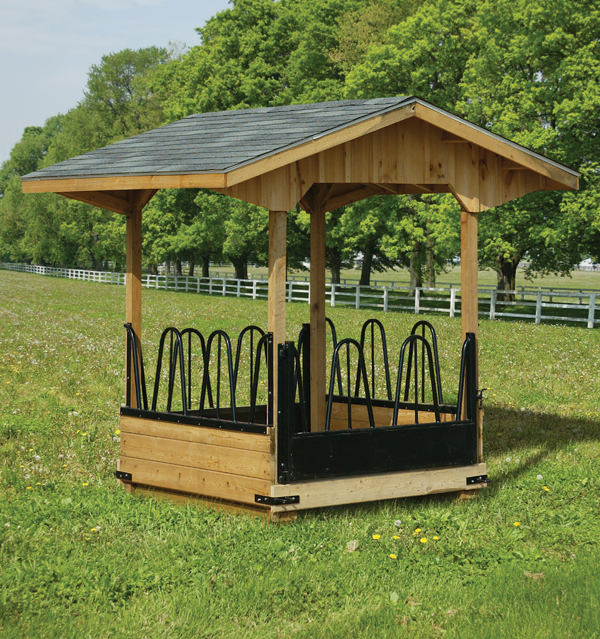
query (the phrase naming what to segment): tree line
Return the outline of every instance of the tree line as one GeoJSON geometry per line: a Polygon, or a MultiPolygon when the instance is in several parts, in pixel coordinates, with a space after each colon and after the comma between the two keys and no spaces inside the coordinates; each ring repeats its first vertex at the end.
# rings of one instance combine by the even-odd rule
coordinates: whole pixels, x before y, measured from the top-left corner
{"type": "MultiPolygon", "coordinates": [[[[480,213],[479,265],[496,270],[499,289],[514,289],[518,265],[526,258],[528,277],[549,273],[567,273],[584,257],[600,258],[599,176],[600,142],[600,0],[232,0],[231,5],[197,30],[201,43],[189,49],[152,47],[109,54],[90,69],[83,99],[70,112],[49,118],[42,127],[28,127],[0,170],[0,259],[50,265],[105,267],[109,261],[123,268],[125,225],[124,217],[52,194],[22,195],[19,176],[195,113],[346,99],[415,95],[582,172],[581,192],[540,192],[480,213]]],[[[327,213],[327,264],[336,282],[342,268],[359,263],[362,283],[368,285],[372,271],[393,267],[409,268],[413,285],[435,285],[435,277],[460,251],[460,211],[452,196],[426,194],[419,196],[378,196],[327,213]]],[[[143,218],[143,260],[151,272],[165,262],[180,273],[182,261],[208,276],[210,261],[231,261],[237,277],[246,277],[248,263],[267,264],[268,211],[207,190],[161,190],[146,207],[143,218]]],[[[309,217],[299,209],[288,213],[288,267],[302,269],[309,256],[309,217]]]]}

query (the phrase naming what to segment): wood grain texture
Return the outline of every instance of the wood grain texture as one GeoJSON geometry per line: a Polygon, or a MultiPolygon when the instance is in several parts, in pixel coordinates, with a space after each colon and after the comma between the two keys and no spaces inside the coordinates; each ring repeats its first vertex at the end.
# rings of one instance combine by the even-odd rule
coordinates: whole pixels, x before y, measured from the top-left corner
{"type": "Polygon", "coordinates": [[[208,445],[209,446],[219,446],[263,453],[270,453],[270,443],[268,435],[226,430],[158,421],[127,416],[120,416],[120,427],[121,433],[130,433],[208,445]]]}
{"type": "MultiPolygon", "coordinates": [[[[141,352],[142,309],[142,208],[135,205],[127,216],[126,227],[126,323],[130,323],[138,341],[138,356],[141,352]]],[[[135,393],[134,377],[132,372],[130,383],[131,399],[131,407],[137,407],[135,393]]],[[[133,363],[131,369],[133,372],[133,363]]]]}
{"type": "Polygon", "coordinates": [[[285,485],[279,484],[273,485],[270,494],[274,496],[299,495],[300,499],[299,504],[272,507],[274,511],[289,511],[389,499],[477,489],[486,487],[486,484],[478,484],[466,485],[466,477],[487,474],[486,464],[480,463],[472,466],[369,475],[347,478],[323,480],[285,485]]]}
{"type": "Polygon", "coordinates": [[[123,191],[146,189],[181,188],[223,188],[227,186],[225,173],[217,173],[213,174],[183,175],[162,175],[103,177],[36,180],[22,181],[22,193],[38,193],[47,192],[62,193],[100,191],[112,190],[123,191]]]}
{"type": "Polygon", "coordinates": [[[146,435],[127,433],[121,432],[121,455],[126,457],[179,465],[237,475],[270,480],[274,477],[271,472],[271,453],[266,453],[206,444],[189,442],[179,440],[146,435]]]}
{"type": "Polygon", "coordinates": [[[186,493],[197,494],[207,497],[244,503],[255,504],[254,498],[256,494],[269,495],[271,481],[194,468],[185,466],[145,460],[121,456],[120,467],[122,471],[132,474],[132,483],[186,493]]]}
{"type": "Polygon", "coordinates": [[[312,431],[323,431],[325,426],[326,394],[327,381],[326,376],[327,365],[326,358],[326,300],[325,293],[326,221],[323,201],[328,194],[322,193],[315,203],[315,207],[310,216],[310,360],[311,364],[310,383],[310,422],[312,431]]]}

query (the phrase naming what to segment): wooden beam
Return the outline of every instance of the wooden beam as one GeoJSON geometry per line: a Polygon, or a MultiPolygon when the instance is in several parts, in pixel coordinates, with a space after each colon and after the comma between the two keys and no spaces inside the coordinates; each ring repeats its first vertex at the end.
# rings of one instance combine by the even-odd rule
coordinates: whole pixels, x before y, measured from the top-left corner
{"type": "Polygon", "coordinates": [[[483,488],[487,485],[483,483],[466,485],[466,478],[487,474],[486,464],[481,463],[470,466],[452,468],[412,471],[366,475],[336,479],[327,479],[291,484],[275,484],[271,486],[271,496],[276,497],[298,495],[300,499],[298,504],[272,507],[274,511],[290,511],[373,501],[384,499],[392,499],[483,488]]]}
{"type": "Polygon", "coordinates": [[[310,380],[311,413],[310,417],[311,431],[324,431],[325,423],[327,382],[326,375],[326,328],[325,287],[326,217],[326,197],[324,193],[310,215],[310,361],[311,365],[310,380]]]}
{"type": "Polygon", "coordinates": [[[22,182],[22,193],[40,193],[44,192],[65,193],[100,191],[124,191],[150,189],[156,190],[166,188],[223,188],[227,186],[226,173],[212,173],[210,174],[178,175],[161,175],[72,178],[66,179],[27,180],[22,182]]]}
{"type": "MultiPolygon", "coordinates": [[[[287,211],[269,211],[269,268],[268,291],[268,331],[273,334],[273,378],[274,382],[273,395],[273,415],[268,417],[273,425],[271,432],[271,439],[272,451],[276,450],[277,409],[278,365],[278,345],[285,343],[286,337],[286,253],[287,211]]],[[[276,457],[274,454],[272,471],[274,477],[276,472],[276,457]]]]}
{"type": "MultiPolygon", "coordinates": [[[[130,323],[138,341],[138,353],[141,353],[142,289],[142,211],[143,205],[136,205],[135,197],[131,210],[127,216],[126,225],[126,323],[130,323]]],[[[134,381],[132,373],[130,382],[131,406],[137,407],[134,381]]],[[[131,364],[133,372],[133,361],[131,364]]]]}
{"type": "MultiPolygon", "coordinates": [[[[101,208],[117,213],[127,215],[131,210],[131,206],[128,199],[103,192],[92,191],[88,192],[61,192],[57,194],[68,198],[83,202],[101,208]]],[[[128,192],[124,192],[126,196],[128,192]]]]}

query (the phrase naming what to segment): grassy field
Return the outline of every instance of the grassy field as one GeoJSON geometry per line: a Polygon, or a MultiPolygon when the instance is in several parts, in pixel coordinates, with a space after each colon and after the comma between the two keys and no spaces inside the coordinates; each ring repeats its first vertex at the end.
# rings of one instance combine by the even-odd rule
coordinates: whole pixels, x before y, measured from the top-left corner
{"type": "MultiPolygon", "coordinates": [[[[476,500],[460,503],[441,497],[400,500],[302,513],[296,522],[280,527],[195,506],[184,507],[125,495],[113,476],[119,452],[118,410],[124,396],[124,288],[0,271],[0,633],[2,637],[118,638],[193,637],[215,638],[482,637],[600,637],[600,591],[596,585],[600,555],[600,462],[599,331],[559,326],[480,321],[480,377],[485,391],[485,456],[492,484],[476,500]]],[[[205,333],[220,327],[235,336],[248,323],[266,325],[266,302],[144,290],[144,345],[148,364],[164,326],[195,326],[205,333]]],[[[341,336],[357,337],[363,322],[373,315],[384,321],[394,361],[415,316],[328,308],[341,336]]],[[[432,318],[438,332],[443,383],[446,394],[457,393],[461,319],[432,318]]],[[[288,337],[294,340],[309,311],[304,304],[288,305],[288,337]]]]}

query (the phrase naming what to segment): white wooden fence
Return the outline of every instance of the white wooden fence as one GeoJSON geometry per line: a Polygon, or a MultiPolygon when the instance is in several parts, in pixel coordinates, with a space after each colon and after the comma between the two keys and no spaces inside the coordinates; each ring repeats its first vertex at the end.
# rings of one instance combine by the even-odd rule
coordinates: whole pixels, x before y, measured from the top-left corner
{"type": "MultiPolygon", "coordinates": [[[[506,291],[515,295],[515,301],[506,301],[499,299],[499,291],[485,287],[479,287],[479,314],[493,320],[504,317],[534,320],[537,325],[543,321],[564,321],[588,324],[587,328],[593,328],[600,320],[595,318],[597,297],[600,291],[571,291],[564,289],[538,289],[506,291]]],[[[336,284],[326,283],[326,300],[332,307],[340,306],[388,311],[401,311],[419,313],[438,312],[454,317],[461,313],[461,288],[412,288],[406,285],[362,286],[355,284],[336,284]]],[[[259,299],[268,299],[268,284],[266,280],[256,279],[241,280],[228,277],[213,277],[207,278],[188,276],[143,274],[141,283],[147,288],[259,299]]],[[[111,284],[125,285],[125,274],[103,271],[55,268],[22,264],[0,263],[1,269],[58,277],[111,284]]],[[[310,284],[306,281],[290,280],[287,284],[286,293],[288,302],[309,303],[310,284]]]]}

